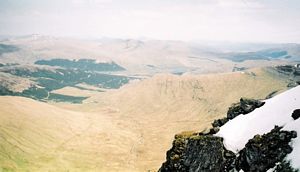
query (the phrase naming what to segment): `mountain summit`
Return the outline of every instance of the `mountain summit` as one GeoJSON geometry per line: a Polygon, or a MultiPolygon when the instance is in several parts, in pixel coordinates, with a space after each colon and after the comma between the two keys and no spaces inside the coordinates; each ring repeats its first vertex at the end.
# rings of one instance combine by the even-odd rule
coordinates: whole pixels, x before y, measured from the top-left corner
{"type": "MultiPolygon", "coordinates": [[[[167,153],[167,160],[162,166],[159,171],[199,171],[222,172],[226,171],[231,172],[237,171],[254,172],[296,172],[300,167],[300,140],[297,135],[300,131],[299,117],[300,99],[300,85],[280,94],[270,99],[263,101],[262,105],[252,109],[250,113],[240,114],[231,119],[230,113],[227,114],[227,118],[222,119],[225,122],[218,126],[216,122],[213,123],[214,128],[198,133],[186,133],[176,135],[172,147],[167,153]]],[[[254,100],[243,101],[239,104],[235,104],[234,108],[245,107],[253,105],[254,100]]],[[[232,106],[228,112],[233,110],[232,106]]]]}

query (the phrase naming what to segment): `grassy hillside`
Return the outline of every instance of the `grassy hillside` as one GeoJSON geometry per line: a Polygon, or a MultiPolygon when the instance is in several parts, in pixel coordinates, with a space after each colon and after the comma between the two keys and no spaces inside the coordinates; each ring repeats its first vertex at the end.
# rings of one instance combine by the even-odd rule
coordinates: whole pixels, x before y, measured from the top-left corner
{"type": "MultiPolygon", "coordinates": [[[[287,84],[285,78],[281,78],[271,71],[257,69],[252,71],[209,75],[187,75],[183,76],[167,75],[158,75],[140,82],[127,85],[117,90],[110,90],[96,94],[85,100],[83,104],[68,104],[58,103],[51,105],[21,97],[0,97],[0,160],[1,168],[13,171],[138,171],[154,170],[160,167],[165,158],[165,151],[170,147],[174,134],[184,131],[197,130],[203,130],[216,118],[224,116],[230,103],[237,102],[241,96],[253,98],[263,98],[272,92],[286,89],[287,84]]],[[[69,93],[73,89],[68,89],[69,93]]]]}
{"type": "Polygon", "coordinates": [[[6,97],[0,97],[0,104],[1,108],[0,117],[0,170],[7,171],[111,171],[121,167],[127,169],[131,169],[125,162],[127,156],[131,155],[127,148],[134,143],[136,134],[124,130],[114,124],[110,118],[103,115],[73,112],[52,106],[45,103],[35,101],[30,99],[18,97],[6,97]]]}

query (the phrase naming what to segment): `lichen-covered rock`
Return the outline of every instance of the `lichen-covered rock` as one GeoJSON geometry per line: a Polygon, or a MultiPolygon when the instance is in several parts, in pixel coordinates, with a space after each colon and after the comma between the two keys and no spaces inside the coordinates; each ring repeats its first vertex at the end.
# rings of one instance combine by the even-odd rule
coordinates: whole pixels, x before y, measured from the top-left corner
{"type": "Polygon", "coordinates": [[[188,171],[207,171],[216,172],[220,171],[224,162],[223,157],[223,151],[224,153],[222,139],[223,138],[211,136],[197,136],[195,137],[191,137],[188,142],[187,145],[185,152],[184,161],[184,165],[188,167],[188,171]]]}
{"type": "Polygon", "coordinates": [[[235,104],[232,105],[229,109],[227,113],[227,117],[228,119],[232,119],[241,114],[247,114],[251,112],[257,108],[258,108],[264,105],[264,102],[257,100],[253,99],[241,98],[239,103],[235,104]]]}
{"type": "Polygon", "coordinates": [[[279,163],[283,161],[284,157],[288,154],[292,152],[292,148],[289,144],[292,138],[298,137],[295,131],[281,131],[281,127],[276,127],[268,133],[261,136],[259,135],[254,136],[254,138],[250,139],[243,149],[239,153],[239,155],[236,161],[236,168],[239,172],[240,169],[247,172],[264,172],[273,167],[279,162],[279,163]]]}
{"type": "Polygon", "coordinates": [[[162,164],[162,166],[159,171],[162,172],[174,171],[175,172],[184,171],[188,171],[188,167],[184,165],[184,158],[187,145],[188,141],[188,138],[194,136],[192,135],[197,135],[197,133],[191,133],[187,134],[186,133],[182,134],[179,134],[175,135],[175,139],[172,144],[172,148],[168,151],[167,152],[167,158],[166,162],[162,164]]]}
{"type": "Polygon", "coordinates": [[[167,152],[167,160],[162,166],[159,171],[162,172],[200,172],[205,171],[214,172],[227,171],[233,167],[230,166],[235,158],[235,154],[232,152],[225,149],[223,143],[223,139],[219,137],[213,136],[209,134],[205,135],[200,133],[196,133],[189,136],[181,136],[177,135],[174,140],[172,148],[167,152]]]}

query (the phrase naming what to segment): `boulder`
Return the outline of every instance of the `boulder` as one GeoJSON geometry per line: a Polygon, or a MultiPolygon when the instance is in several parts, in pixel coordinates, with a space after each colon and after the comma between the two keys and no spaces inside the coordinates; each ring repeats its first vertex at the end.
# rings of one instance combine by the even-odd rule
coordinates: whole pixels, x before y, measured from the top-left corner
{"type": "Polygon", "coordinates": [[[227,113],[227,117],[228,119],[232,119],[241,114],[247,114],[251,112],[257,108],[258,108],[264,105],[265,102],[264,102],[257,100],[253,99],[241,98],[239,103],[233,104],[229,109],[227,113]]]}
{"type": "Polygon", "coordinates": [[[300,117],[300,109],[297,109],[293,111],[292,116],[293,119],[296,120],[300,117]]]}
{"type": "Polygon", "coordinates": [[[281,131],[282,127],[275,126],[275,128],[268,133],[261,136],[259,135],[254,136],[254,138],[250,139],[245,146],[245,148],[240,151],[236,161],[236,168],[239,172],[241,170],[249,172],[264,172],[271,168],[275,167],[276,163],[284,161],[286,155],[292,152],[292,148],[289,144],[292,138],[298,137],[295,131],[281,131]]]}
{"type": "Polygon", "coordinates": [[[214,122],[212,124],[213,127],[221,127],[222,126],[229,121],[226,117],[225,118],[214,120],[214,122]]]}
{"type": "Polygon", "coordinates": [[[199,134],[197,135],[192,135],[188,137],[178,137],[173,141],[173,145],[171,149],[167,153],[167,161],[161,165],[163,166],[158,170],[161,172],[189,172],[187,171],[194,172],[201,172],[205,171],[212,172],[228,171],[233,168],[232,163],[236,157],[234,153],[225,149],[223,143],[223,138],[210,135],[203,135],[199,134]]]}

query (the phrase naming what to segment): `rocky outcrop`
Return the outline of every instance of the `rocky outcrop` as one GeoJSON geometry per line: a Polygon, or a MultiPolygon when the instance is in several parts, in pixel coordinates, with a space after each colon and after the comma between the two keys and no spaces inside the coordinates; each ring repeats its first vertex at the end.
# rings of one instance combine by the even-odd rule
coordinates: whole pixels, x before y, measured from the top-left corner
{"type": "Polygon", "coordinates": [[[287,87],[292,88],[290,87],[295,87],[299,85],[300,85],[300,69],[299,64],[295,64],[297,65],[289,65],[277,66],[275,67],[277,71],[281,73],[289,76],[290,80],[290,81],[287,86],[287,87]]]}
{"type": "Polygon", "coordinates": [[[162,166],[159,171],[162,172],[168,172],[201,171],[208,171],[213,172],[226,171],[229,169],[233,159],[235,159],[235,154],[232,152],[225,149],[223,143],[223,139],[220,137],[212,136],[211,134],[205,135],[202,133],[195,133],[189,136],[183,135],[176,135],[173,144],[172,148],[167,152],[167,160],[162,166]]]}
{"type": "Polygon", "coordinates": [[[243,170],[245,172],[264,172],[274,167],[274,171],[283,172],[287,169],[291,172],[295,171],[288,163],[284,161],[285,156],[292,151],[292,147],[289,144],[292,138],[298,137],[296,131],[283,131],[281,127],[276,127],[268,133],[263,135],[257,135],[253,138],[249,140],[244,149],[243,149],[237,154],[235,154],[224,147],[222,138],[214,136],[211,134],[195,133],[188,135],[184,135],[180,134],[175,136],[172,148],[167,153],[167,160],[162,165],[158,172],[230,172],[243,170]]]}
{"type": "Polygon", "coordinates": [[[279,72],[295,76],[300,76],[300,69],[299,64],[295,64],[297,65],[288,65],[276,66],[277,71],[279,71],[279,72]]]}
{"type": "Polygon", "coordinates": [[[293,119],[296,120],[300,117],[300,109],[297,109],[293,111],[292,116],[293,119]]]}
{"type": "Polygon", "coordinates": [[[268,133],[261,136],[259,135],[254,136],[254,138],[250,139],[245,146],[245,148],[240,151],[236,161],[236,168],[238,171],[241,169],[246,172],[264,172],[273,167],[278,163],[283,162],[285,156],[292,152],[292,148],[289,144],[292,138],[296,138],[298,134],[294,131],[281,131],[282,127],[275,126],[275,128],[268,133]]]}
{"type": "Polygon", "coordinates": [[[247,114],[251,112],[257,108],[258,108],[264,105],[265,102],[263,102],[259,100],[245,98],[241,98],[239,103],[236,103],[231,106],[228,110],[227,115],[227,117],[220,119],[214,120],[214,122],[212,124],[213,127],[220,127],[222,126],[230,120],[236,117],[241,114],[247,114]]]}
{"type": "Polygon", "coordinates": [[[288,162],[284,160],[283,162],[279,163],[278,162],[274,168],[272,168],[273,172],[299,172],[299,170],[296,170],[291,167],[290,162],[288,162]]]}
{"type": "Polygon", "coordinates": [[[222,126],[230,120],[226,117],[225,118],[217,119],[213,121],[212,126],[215,127],[221,127],[222,126]]]}
{"type": "Polygon", "coordinates": [[[229,109],[227,113],[227,117],[228,119],[232,119],[241,114],[247,114],[251,112],[257,108],[258,108],[264,105],[264,102],[262,102],[258,100],[253,99],[241,98],[239,103],[232,105],[229,109]]]}
{"type": "Polygon", "coordinates": [[[291,65],[283,65],[279,66],[276,66],[276,69],[280,72],[288,74],[290,74],[294,73],[297,68],[295,66],[291,65]]]}
{"type": "MultiPolygon", "coordinates": [[[[271,169],[275,172],[296,172],[285,159],[286,155],[292,152],[292,148],[290,145],[291,140],[297,137],[296,131],[287,131],[281,130],[282,127],[275,126],[275,128],[268,133],[263,135],[257,135],[248,141],[244,148],[236,154],[226,149],[223,143],[223,138],[215,136],[214,135],[219,131],[220,127],[230,120],[241,114],[247,114],[264,105],[264,102],[252,99],[241,98],[239,103],[233,104],[229,109],[225,118],[216,120],[211,124],[214,127],[198,133],[180,134],[176,135],[171,149],[167,153],[166,162],[164,162],[159,170],[161,172],[234,172],[242,170],[245,172],[264,172],[271,169]]],[[[296,109],[291,116],[296,120],[300,117],[300,110],[296,109]]]]}

